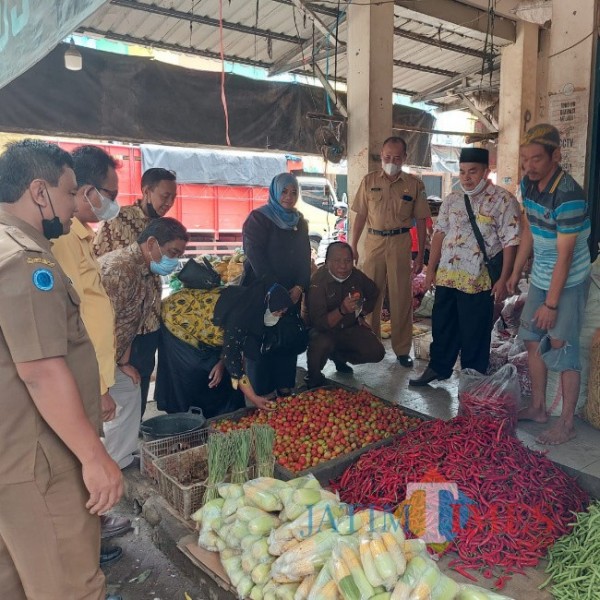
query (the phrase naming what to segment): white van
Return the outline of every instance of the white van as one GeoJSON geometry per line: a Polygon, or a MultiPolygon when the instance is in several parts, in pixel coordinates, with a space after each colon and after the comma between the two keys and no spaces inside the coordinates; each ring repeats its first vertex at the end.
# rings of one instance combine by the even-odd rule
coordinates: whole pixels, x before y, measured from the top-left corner
{"type": "Polygon", "coordinates": [[[323,177],[302,175],[297,177],[299,185],[299,198],[296,206],[308,222],[309,226],[309,235],[312,245],[316,248],[323,237],[328,235],[333,229],[336,219],[334,212],[334,206],[338,199],[332,184],[327,178],[323,177]]]}

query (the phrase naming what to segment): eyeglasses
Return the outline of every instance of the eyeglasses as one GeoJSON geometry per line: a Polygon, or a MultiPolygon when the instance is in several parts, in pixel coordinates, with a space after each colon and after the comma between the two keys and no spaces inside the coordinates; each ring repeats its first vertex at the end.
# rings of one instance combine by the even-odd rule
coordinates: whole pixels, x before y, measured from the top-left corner
{"type": "Polygon", "coordinates": [[[107,196],[108,197],[113,201],[115,201],[118,195],[118,190],[110,190],[106,188],[101,187],[97,187],[95,188],[99,191],[105,192],[107,196]]]}

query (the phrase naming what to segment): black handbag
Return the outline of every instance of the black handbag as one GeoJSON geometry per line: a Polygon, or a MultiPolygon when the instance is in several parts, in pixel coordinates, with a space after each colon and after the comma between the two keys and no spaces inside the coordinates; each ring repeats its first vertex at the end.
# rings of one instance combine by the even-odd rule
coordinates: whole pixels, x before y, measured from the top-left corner
{"type": "Polygon", "coordinates": [[[295,310],[284,314],[275,325],[269,327],[265,327],[261,343],[260,352],[263,355],[271,355],[276,354],[297,356],[305,351],[308,343],[308,332],[304,323],[299,314],[295,310]]]}
{"type": "Polygon", "coordinates": [[[498,280],[499,280],[502,272],[503,264],[503,251],[501,251],[491,258],[489,258],[487,254],[483,237],[476,221],[470,201],[467,195],[464,193],[464,199],[465,205],[471,225],[479,247],[482,252],[484,263],[488,271],[493,286],[498,280]]]}

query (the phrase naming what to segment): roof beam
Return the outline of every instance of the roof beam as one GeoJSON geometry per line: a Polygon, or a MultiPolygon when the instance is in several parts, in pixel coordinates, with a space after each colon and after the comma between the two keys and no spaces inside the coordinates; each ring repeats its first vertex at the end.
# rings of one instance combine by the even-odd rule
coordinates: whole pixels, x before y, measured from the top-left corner
{"type": "MultiPolygon", "coordinates": [[[[331,55],[335,50],[331,44],[331,40],[328,41],[326,36],[319,33],[315,33],[314,46],[313,48],[313,40],[306,40],[281,55],[273,64],[269,70],[269,76],[275,76],[287,72],[315,61],[324,59],[331,55]],[[321,51],[322,45],[328,45],[328,49],[321,51]]],[[[339,55],[346,52],[346,43],[339,43],[337,51],[339,55]]],[[[345,21],[347,16],[346,12],[341,12],[339,18],[338,26],[345,21]]]]}
{"type": "Polygon", "coordinates": [[[291,0],[294,6],[300,10],[305,15],[314,23],[316,29],[322,34],[331,38],[334,45],[339,45],[344,44],[336,38],[334,33],[330,31],[330,27],[306,4],[304,0],[291,0]]]}
{"type": "Polygon", "coordinates": [[[466,96],[463,94],[458,94],[459,97],[467,107],[478,119],[487,130],[489,132],[497,132],[498,130],[485,114],[466,96]]]}
{"type": "MultiPolygon", "coordinates": [[[[124,8],[175,19],[188,22],[192,22],[213,27],[220,27],[220,23],[218,19],[164,7],[154,4],[146,4],[137,0],[111,0],[109,4],[124,8]]],[[[276,40],[294,44],[298,44],[305,41],[300,37],[244,25],[227,21],[223,21],[223,28],[246,34],[262,36],[276,40]]]]}
{"type": "MultiPolygon", "coordinates": [[[[146,38],[140,38],[128,35],[119,34],[108,31],[104,31],[89,27],[81,27],[77,29],[77,33],[84,35],[89,35],[101,37],[111,40],[125,43],[138,45],[186,54],[215,59],[221,62],[221,57],[220,53],[207,50],[198,49],[180,45],[167,43],[146,38]]],[[[265,62],[231,55],[225,55],[224,60],[257,67],[267,68],[271,65],[265,62]]]]}
{"type": "MultiPolygon", "coordinates": [[[[313,3],[307,2],[306,5],[309,8],[315,13],[330,16],[336,18],[338,14],[337,8],[331,8],[321,5],[313,3]]],[[[293,0],[273,0],[273,1],[290,6],[294,6],[293,0]]]]}
{"type": "Polygon", "coordinates": [[[465,80],[479,73],[485,74],[490,72],[490,70],[495,70],[499,68],[500,64],[500,56],[494,58],[491,66],[486,62],[483,68],[483,73],[481,65],[474,67],[463,73],[434,85],[410,98],[412,102],[426,102],[444,96],[447,90],[460,84],[466,84],[465,80]]]}
{"type": "Polygon", "coordinates": [[[448,77],[452,77],[458,75],[458,72],[450,71],[433,67],[427,65],[423,65],[402,60],[396,60],[396,58],[393,62],[395,66],[413,70],[425,72],[448,77]]]}
{"type": "MultiPolygon", "coordinates": [[[[456,0],[420,0],[416,2],[412,0],[396,0],[394,5],[425,15],[482,33],[487,33],[488,25],[488,11],[483,9],[468,5],[456,0]]],[[[505,17],[495,14],[493,36],[508,41],[515,43],[516,38],[516,22],[505,17]]]]}
{"type": "Polygon", "coordinates": [[[435,46],[439,48],[446,49],[459,54],[473,56],[484,59],[487,56],[485,52],[479,50],[473,49],[456,44],[448,42],[424,35],[405,30],[395,26],[394,31],[395,36],[401,37],[422,43],[428,45],[435,46]]]}
{"type": "Polygon", "coordinates": [[[333,103],[342,116],[347,117],[348,115],[347,109],[341,97],[338,97],[336,92],[327,79],[322,71],[319,66],[315,64],[315,68],[314,70],[317,77],[323,86],[327,93],[330,99],[333,103]]]}

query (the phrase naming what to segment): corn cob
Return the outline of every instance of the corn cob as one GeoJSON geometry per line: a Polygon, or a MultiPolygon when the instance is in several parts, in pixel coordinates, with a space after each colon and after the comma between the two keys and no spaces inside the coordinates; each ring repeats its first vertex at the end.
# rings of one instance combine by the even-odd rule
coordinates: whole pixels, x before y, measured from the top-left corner
{"type": "Polygon", "coordinates": [[[391,600],[409,600],[411,592],[411,587],[400,579],[396,584],[394,588],[391,596],[391,600]]]}
{"type": "Polygon", "coordinates": [[[317,574],[315,573],[304,578],[297,589],[294,596],[294,600],[307,600],[309,593],[317,578],[317,574]]]}
{"type": "Polygon", "coordinates": [[[393,534],[389,532],[382,532],[381,537],[385,546],[396,566],[396,572],[399,577],[405,572],[407,562],[403,552],[393,534]]]}
{"type": "Polygon", "coordinates": [[[360,592],[353,579],[349,569],[344,560],[335,552],[332,561],[333,576],[339,591],[344,600],[361,600],[360,592]]]}
{"type": "Polygon", "coordinates": [[[383,581],[386,587],[393,586],[397,578],[396,567],[390,554],[387,550],[381,536],[378,532],[373,532],[370,544],[370,548],[377,572],[383,581]]]}
{"type": "Polygon", "coordinates": [[[344,540],[340,540],[338,544],[338,550],[341,558],[345,563],[360,593],[360,598],[371,598],[374,594],[374,589],[365,575],[360,561],[354,549],[351,545],[344,540]]]}

